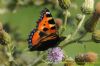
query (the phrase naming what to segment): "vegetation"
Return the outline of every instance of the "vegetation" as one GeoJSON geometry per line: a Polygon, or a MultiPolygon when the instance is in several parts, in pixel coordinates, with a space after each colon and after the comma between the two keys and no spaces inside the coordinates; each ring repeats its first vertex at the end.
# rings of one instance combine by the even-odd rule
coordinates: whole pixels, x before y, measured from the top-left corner
{"type": "Polygon", "coordinates": [[[100,2],[99,0],[94,0],[94,4],[90,2],[89,1],[88,6],[87,8],[87,4],[82,4],[86,2],[86,0],[76,0],[72,1],[68,0],[64,0],[66,3],[59,4],[58,2],[56,3],[57,0],[34,0],[20,0],[16,1],[12,0],[1,0],[0,3],[0,44],[0,66],[48,66],[46,65],[51,66],[80,66],[78,65],[85,66],[100,66],[100,48],[99,50],[100,46],[100,18],[99,20],[100,14],[100,8],[96,6],[97,2],[100,2]],[[29,34],[32,29],[36,27],[36,22],[39,18],[41,10],[45,7],[49,9],[52,14],[54,19],[58,19],[62,20],[63,24],[59,26],[59,34],[60,36],[64,36],[67,38],[58,45],[62,48],[62,49],[66,58],[64,58],[64,60],[59,63],[53,64],[52,62],[51,64],[47,62],[46,58],[47,56],[47,51],[40,52],[36,51],[30,51],[28,50],[28,46],[27,39],[29,34]],[[85,57],[86,62],[82,61],[85,57]],[[92,9],[91,3],[94,7],[92,9]],[[91,57],[95,59],[93,59],[91,61],[91,57]],[[81,59],[77,61],[77,58],[79,59],[81,59]],[[70,3],[67,2],[71,1],[70,2],[70,3]],[[82,6],[82,9],[81,7],[82,6]],[[80,63],[77,63],[78,62],[80,63]],[[87,62],[89,63],[86,63],[87,62]],[[93,63],[94,62],[96,63],[93,63]]]}

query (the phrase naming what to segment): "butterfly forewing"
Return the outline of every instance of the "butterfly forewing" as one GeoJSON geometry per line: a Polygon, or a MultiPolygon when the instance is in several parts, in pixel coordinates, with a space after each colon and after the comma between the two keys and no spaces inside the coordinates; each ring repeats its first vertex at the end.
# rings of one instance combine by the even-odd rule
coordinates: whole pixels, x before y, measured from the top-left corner
{"type": "Polygon", "coordinates": [[[39,23],[38,26],[38,30],[42,31],[48,34],[55,33],[56,33],[57,29],[56,31],[56,25],[53,18],[52,17],[52,16],[49,10],[47,9],[46,9],[42,11],[43,15],[43,16],[39,18],[43,18],[42,19],[39,23]]]}

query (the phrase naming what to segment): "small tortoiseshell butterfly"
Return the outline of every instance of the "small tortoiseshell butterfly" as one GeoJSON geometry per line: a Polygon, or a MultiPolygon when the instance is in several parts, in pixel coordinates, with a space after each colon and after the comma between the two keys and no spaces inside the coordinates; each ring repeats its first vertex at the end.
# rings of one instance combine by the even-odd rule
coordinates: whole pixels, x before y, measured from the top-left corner
{"type": "Polygon", "coordinates": [[[49,48],[57,46],[59,43],[58,43],[60,40],[60,38],[57,33],[57,27],[53,18],[52,17],[51,13],[50,12],[47,8],[46,8],[42,10],[40,18],[37,22],[37,26],[36,29],[32,29],[34,30],[30,33],[28,41],[30,51],[31,50],[32,51],[36,50],[37,51],[43,51],[48,49],[49,48]]]}

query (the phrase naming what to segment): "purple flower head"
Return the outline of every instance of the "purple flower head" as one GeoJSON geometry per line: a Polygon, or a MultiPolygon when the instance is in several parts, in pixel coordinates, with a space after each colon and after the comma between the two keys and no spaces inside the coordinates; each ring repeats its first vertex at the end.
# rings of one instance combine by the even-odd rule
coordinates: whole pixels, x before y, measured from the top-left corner
{"type": "Polygon", "coordinates": [[[63,57],[64,59],[64,54],[61,48],[60,47],[56,47],[54,48],[50,48],[48,51],[48,53],[47,60],[52,63],[57,63],[61,61],[62,61],[63,57]]]}

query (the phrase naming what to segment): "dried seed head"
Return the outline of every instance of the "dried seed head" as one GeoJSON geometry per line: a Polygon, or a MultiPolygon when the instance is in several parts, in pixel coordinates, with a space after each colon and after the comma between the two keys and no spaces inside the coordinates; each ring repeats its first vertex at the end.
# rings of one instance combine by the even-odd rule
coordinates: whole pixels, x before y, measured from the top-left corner
{"type": "Polygon", "coordinates": [[[71,3],[71,1],[69,0],[58,0],[59,2],[59,6],[63,9],[68,9],[70,7],[71,3]]]}
{"type": "Polygon", "coordinates": [[[43,3],[44,5],[44,0],[33,0],[35,5],[38,6],[42,5],[43,3]]]}
{"type": "Polygon", "coordinates": [[[98,58],[96,53],[92,52],[89,52],[84,54],[85,60],[87,62],[88,62],[92,63],[96,61],[97,59],[98,58]]]}
{"type": "Polygon", "coordinates": [[[93,41],[98,42],[96,43],[100,43],[100,30],[96,30],[92,33],[92,37],[93,41]]]}
{"type": "Polygon", "coordinates": [[[1,21],[0,23],[0,43],[1,45],[5,45],[5,42],[3,38],[3,31],[4,33],[3,27],[1,21]]]}
{"type": "Polygon", "coordinates": [[[96,5],[96,7],[95,11],[91,17],[87,20],[84,26],[86,31],[89,32],[94,32],[95,30],[95,28],[100,16],[100,3],[99,1],[96,5]]]}
{"type": "Polygon", "coordinates": [[[67,12],[67,18],[68,17],[72,16],[70,15],[72,14],[68,11],[66,12],[65,10],[63,13],[63,15],[66,15],[67,12]]]}
{"type": "Polygon", "coordinates": [[[3,27],[1,21],[0,24],[0,33],[3,29],[3,27]]]}
{"type": "Polygon", "coordinates": [[[79,65],[85,65],[85,61],[84,54],[80,54],[76,56],[75,57],[75,62],[79,65]]]}
{"type": "Polygon", "coordinates": [[[1,22],[0,24],[0,44],[5,45],[9,44],[11,42],[11,38],[7,32],[6,33],[4,29],[3,31],[3,27],[1,22]]]}
{"type": "Polygon", "coordinates": [[[82,6],[81,9],[81,11],[85,14],[89,14],[93,12],[94,8],[94,0],[85,0],[85,1],[82,6]]]}
{"type": "Polygon", "coordinates": [[[100,15],[100,3],[99,1],[96,5],[96,13],[100,15]]]}
{"type": "Polygon", "coordinates": [[[73,58],[69,57],[70,58],[65,59],[65,63],[64,66],[74,66],[75,64],[75,62],[73,58]]]}
{"type": "Polygon", "coordinates": [[[93,52],[90,52],[86,53],[80,54],[75,57],[75,62],[79,65],[85,65],[85,63],[90,62],[88,63],[92,63],[96,61],[98,57],[99,56],[95,53],[93,52]]]}
{"type": "Polygon", "coordinates": [[[98,14],[94,12],[92,16],[86,21],[84,27],[87,32],[93,32],[95,29],[97,23],[99,19],[99,18],[98,14]]]}
{"type": "Polygon", "coordinates": [[[81,21],[81,20],[83,17],[83,15],[81,14],[77,14],[76,16],[76,20],[81,21]]]}
{"type": "Polygon", "coordinates": [[[58,18],[57,18],[55,19],[54,19],[56,24],[58,28],[62,25],[62,19],[58,18]]]}

